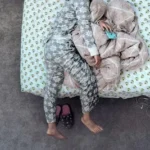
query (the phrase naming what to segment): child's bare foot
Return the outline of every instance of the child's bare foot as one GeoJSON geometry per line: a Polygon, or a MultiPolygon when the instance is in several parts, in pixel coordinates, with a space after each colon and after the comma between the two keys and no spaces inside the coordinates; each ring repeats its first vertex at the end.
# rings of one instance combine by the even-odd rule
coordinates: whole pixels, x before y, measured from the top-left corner
{"type": "Polygon", "coordinates": [[[52,124],[49,123],[47,131],[47,134],[50,136],[52,136],[58,139],[65,139],[65,137],[57,130],[56,125],[55,123],[50,123],[52,124]]]}
{"type": "Polygon", "coordinates": [[[58,139],[65,139],[65,137],[57,130],[52,130],[48,129],[47,132],[47,134],[54,137],[58,139]]]}
{"type": "Polygon", "coordinates": [[[83,116],[81,119],[82,123],[92,132],[96,134],[102,131],[103,129],[103,128],[93,122],[90,118],[91,117],[87,118],[83,116]]]}

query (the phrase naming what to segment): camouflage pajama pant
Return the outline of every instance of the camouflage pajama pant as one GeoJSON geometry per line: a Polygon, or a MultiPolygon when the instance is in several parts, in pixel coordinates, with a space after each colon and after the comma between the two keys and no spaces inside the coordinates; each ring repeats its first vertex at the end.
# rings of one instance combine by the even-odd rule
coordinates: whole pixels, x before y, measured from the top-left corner
{"type": "Polygon", "coordinates": [[[97,103],[99,98],[98,95],[98,89],[95,75],[90,67],[82,57],[77,52],[71,39],[63,38],[65,39],[57,39],[53,38],[47,42],[45,49],[45,55],[44,53],[45,60],[45,64],[47,72],[46,76],[47,80],[46,85],[44,89],[44,106],[45,116],[48,124],[56,121],[56,102],[58,91],[62,84],[63,84],[64,78],[64,71],[66,71],[79,83],[80,87],[80,97],[82,109],[82,113],[90,112],[94,107],[97,103]]]}

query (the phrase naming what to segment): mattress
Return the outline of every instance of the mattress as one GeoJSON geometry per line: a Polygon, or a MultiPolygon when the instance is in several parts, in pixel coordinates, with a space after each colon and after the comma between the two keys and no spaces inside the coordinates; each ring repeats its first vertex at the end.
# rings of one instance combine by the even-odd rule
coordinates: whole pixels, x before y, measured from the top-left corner
{"type": "MultiPolygon", "coordinates": [[[[45,86],[46,80],[46,69],[44,65],[44,41],[51,29],[51,23],[55,20],[57,12],[60,11],[64,4],[64,0],[25,0],[24,3],[23,15],[22,26],[21,45],[20,68],[20,78],[21,92],[31,93],[35,95],[43,97],[43,90],[45,86]]],[[[99,97],[118,98],[120,97],[124,99],[144,95],[150,97],[150,59],[141,67],[133,71],[126,71],[121,74],[120,82],[117,87],[111,90],[107,91],[99,91],[99,97]]],[[[127,0],[133,7],[137,15],[140,29],[140,33],[142,37],[145,41],[150,51],[150,26],[149,28],[150,20],[150,1],[148,0],[140,1],[142,0],[127,0]]],[[[59,98],[79,96],[80,89],[67,87],[63,84],[58,93],[59,98]]],[[[110,1],[106,0],[104,1],[110,1]]]]}

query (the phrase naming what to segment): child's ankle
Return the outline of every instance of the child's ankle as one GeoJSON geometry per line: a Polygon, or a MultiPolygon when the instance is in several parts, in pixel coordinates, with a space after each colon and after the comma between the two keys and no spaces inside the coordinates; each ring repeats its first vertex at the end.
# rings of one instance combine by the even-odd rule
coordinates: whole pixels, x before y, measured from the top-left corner
{"type": "Polygon", "coordinates": [[[83,118],[85,121],[90,119],[90,114],[89,113],[85,113],[84,115],[83,113],[83,118]]]}
{"type": "Polygon", "coordinates": [[[54,122],[52,123],[48,123],[48,129],[56,129],[56,123],[54,122]]]}

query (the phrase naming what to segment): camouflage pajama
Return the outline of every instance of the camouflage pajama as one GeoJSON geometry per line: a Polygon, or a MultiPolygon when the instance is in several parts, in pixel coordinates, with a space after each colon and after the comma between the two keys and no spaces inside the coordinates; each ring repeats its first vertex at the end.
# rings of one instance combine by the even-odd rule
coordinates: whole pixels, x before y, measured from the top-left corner
{"type": "Polygon", "coordinates": [[[47,122],[51,123],[56,121],[56,102],[58,91],[61,86],[63,82],[64,76],[64,71],[68,72],[75,80],[79,83],[81,91],[80,96],[82,108],[82,113],[90,112],[94,107],[98,101],[98,91],[96,79],[95,75],[90,67],[82,57],[77,52],[73,43],[71,39],[71,34],[74,29],[78,26],[83,37],[85,45],[89,51],[92,57],[99,54],[96,46],[91,26],[90,19],[90,12],[89,7],[90,5],[89,0],[65,0],[65,5],[62,10],[57,16],[55,22],[51,26],[51,30],[45,42],[45,64],[47,72],[47,80],[46,85],[44,91],[44,109],[47,122]]]}

